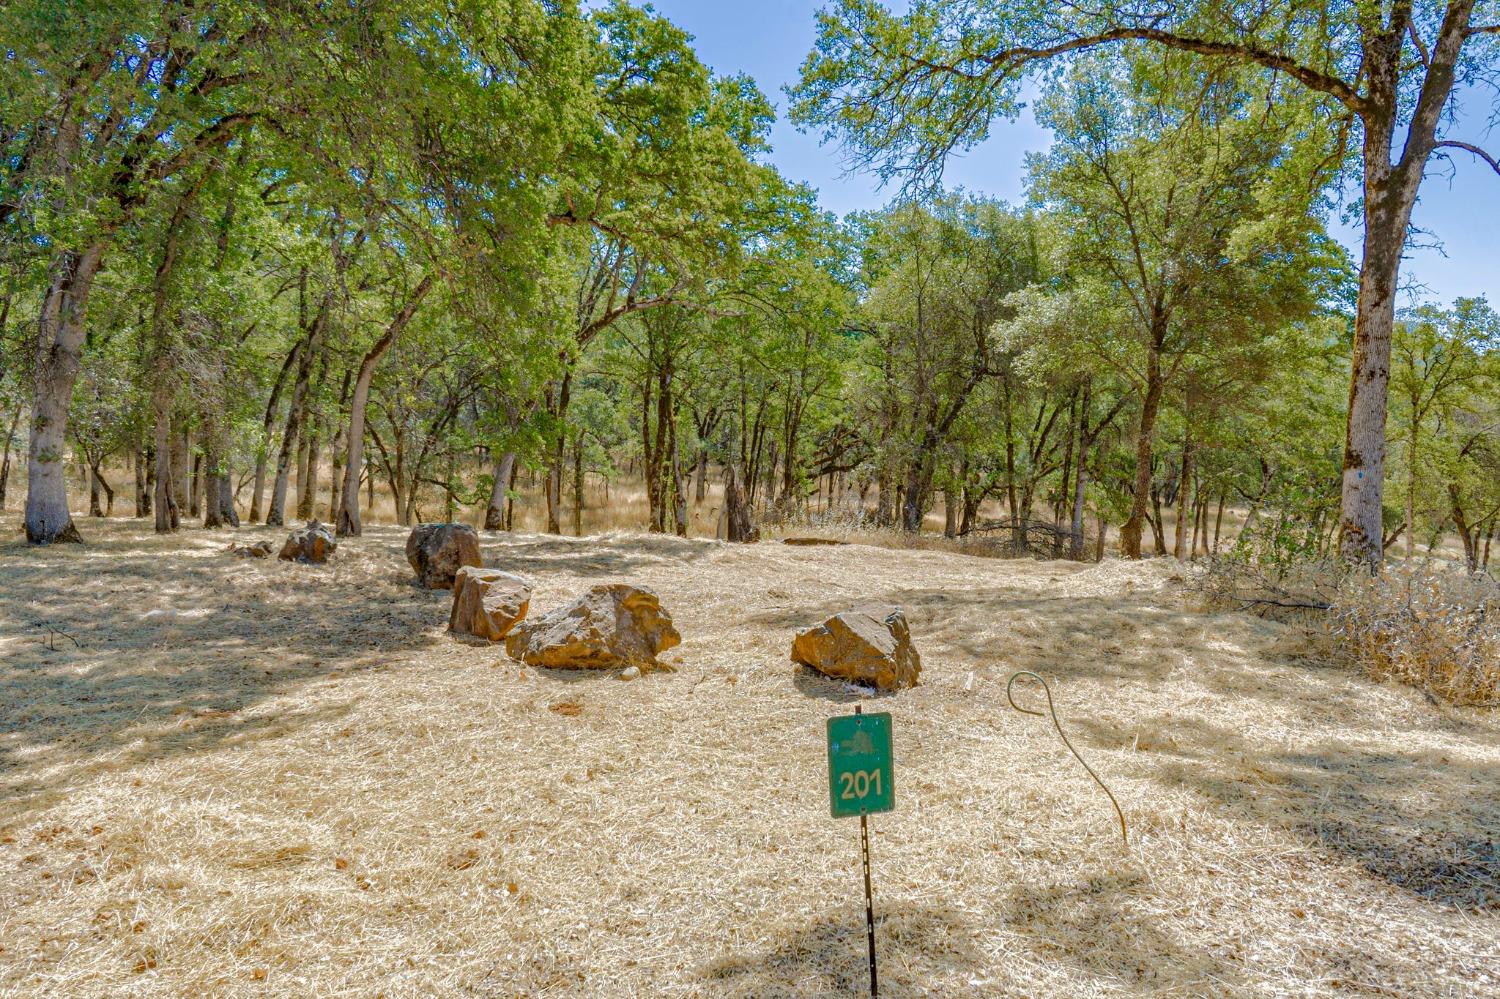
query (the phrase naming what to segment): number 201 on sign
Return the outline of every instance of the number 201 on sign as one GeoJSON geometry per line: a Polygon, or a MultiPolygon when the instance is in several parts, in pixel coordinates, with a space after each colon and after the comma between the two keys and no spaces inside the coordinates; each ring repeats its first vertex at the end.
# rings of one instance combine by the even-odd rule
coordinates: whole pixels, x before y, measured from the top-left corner
{"type": "Polygon", "coordinates": [[[846,771],[840,774],[841,792],[839,796],[841,800],[857,799],[862,800],[869,796],[872,789],[877,799],[882,793],[882,770],[877,768],[872,771],[863,770],[851,772],[846,771]]]}
{"type": "Polygon", "coordinates": [[[827,733],[831,814],[836,818],[891,811],[894,807],[891,736],[891,717],[888,712],[842,716],[827,719],[827,733]]]}

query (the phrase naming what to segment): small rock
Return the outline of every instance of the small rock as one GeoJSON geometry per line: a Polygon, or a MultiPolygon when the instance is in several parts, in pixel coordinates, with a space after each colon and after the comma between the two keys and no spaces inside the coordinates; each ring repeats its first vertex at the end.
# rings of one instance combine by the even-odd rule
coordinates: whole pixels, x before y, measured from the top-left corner
{"type": "Polygon", "coordinates": [[[621,672],[618,678],[623,681],[630,681],[638,678],[642,675],[639,666],[630,666],[621,672]]]}
{"type": "Polygon", "coordinates": [[[921,669],[920,658],[912,643],[904,613],[894,606],[843,611],[818,625],[797,632],[792,645],[791,659],[828,676],[871,684],[882,690],[892,690],[915,685],[921,669]]]}
{"type": "Polygon", "coordinates": [[[467,525],[455,523],[418,524],[412,531],[406,543],[406,555],[421,585],[430,589],[452,589],[457,571],[464,566],[478,566],[482,564],[477,532],[467,525]]]}
{"type": "Polygon", "coordinates": [[[681,643],[681,638],[653,592],[625,584],[599,584],[578,599],[539,618],[524,621],[506,635],[507,654],[530,665],[557,668],[606,668],[635,665],[656,666],[656,655],[681,643]]]}
{"type": "Polygon", "coordinates": [[[306,563],[323,563],[337,547],[337,542],[332,531],[315,519],[293,532],[285,543],[278,556],[282,560],[293,560],[306,563]]]}
{"type": "Polygon", "coordinates": [[[498,570],[465,565],[458,569],[453,582],[453,598],[448,631],[458,635],[467,635],[491,641],[500,641],[527,614],[533,583],[523,577],[498,570]]]}

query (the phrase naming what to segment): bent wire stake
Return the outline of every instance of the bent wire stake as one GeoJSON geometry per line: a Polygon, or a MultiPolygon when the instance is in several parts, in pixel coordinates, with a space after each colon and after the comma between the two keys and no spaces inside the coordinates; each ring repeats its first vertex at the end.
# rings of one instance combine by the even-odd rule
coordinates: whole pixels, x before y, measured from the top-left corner
{"type": "Polygon", "coordinates": [[[1066,747],[1109,798],[1118,818],[1122,840],[1128,851],[1129,847],[1127,824],[1121,808],[1116,798],[1104,782],[1071,743],[1063,731],[1056,713],[1050,688],[1044,677],[1030,670],[1022,670],[1015,673],[1010,677],[1006,687],[1007,700],[1012,708],[1021,713],[1044,717],[1049,715],[1060,738],[1066,747]],[[1024,708],[1017,704],[1013,696],[1012,689],[1015,682],[1022,677],[1031,677],[1040,683],[1044,690],[1047,702],[1047,712],[1024,708]]]}

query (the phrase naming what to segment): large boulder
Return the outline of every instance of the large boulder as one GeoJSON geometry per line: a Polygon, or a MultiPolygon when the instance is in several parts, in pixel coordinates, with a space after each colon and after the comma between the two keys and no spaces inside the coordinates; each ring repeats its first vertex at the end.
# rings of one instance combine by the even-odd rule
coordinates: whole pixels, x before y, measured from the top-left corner
{"type": "Polygon", "coordinates": [[[491,641],[499,641],[527,615],[533,584],[523,577],[498,570],[464,565],[455,573],[449,630],[455,634],[471,636],[491,641]]]}
{"type": "Polygon", "coordinates": [[[416,525],[409,536],[406,545],[406,555],[421,585],[430,589],[451,589],[457,572],[463,566],[478,566],[482,565],[478,536],[474,529],[464,524],[452,523],[433,523],[416,525]]]}
{"type": "Polygon", "coordinates": [[[308,563],[323,563],[337,547],[337,542],[331,529],[314,519],[302,527],[292,532],[283,546],[278,557],[282,560],[292,560],[308,563]]]}
{"type": "Polygon", "coordinates": [[[821,624],[799,631],[792,642],[791,659],[828,676],[871,684],[880,689],[891,690],[915,685],[921,669],[920,658],[912,643],[904,613],[897,607],[877,607],[850,610],[835,615],[821,624]]]}
{"type": "Polygon", "coordinates": [[[653,592],[625,584],[599,584],[578,599],[539,618],[522,622],[505,638],[508,655],[530,665],[557,668],[606,668],[636,665],[654,666],[658,654],[681,643],[680,636],[653,592]]]}

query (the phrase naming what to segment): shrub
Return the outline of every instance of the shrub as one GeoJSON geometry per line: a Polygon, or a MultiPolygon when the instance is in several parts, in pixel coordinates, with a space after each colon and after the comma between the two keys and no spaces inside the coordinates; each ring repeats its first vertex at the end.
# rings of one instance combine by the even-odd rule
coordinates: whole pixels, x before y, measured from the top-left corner
{"type": "Polygon", "coordinates": [[[1295,560],[1261,561],[1247,556],[1243,548],[1238,547],[1224,556],[1212,557],[1199,564],[1190,580],[1208,610],[1235,609],[1287,623],[1312,624],[1322,631],[1346,569],[1341,563],[1329,560],[1295,560]]]}
{"type": "Polygon", "coordinates": [[[1412,684],[1435,696],[1461,705],[1500,705],[1500,585],[1489,575],[1472,575],[1452,567],[1431,564],[1423,566],[1389,566],[1381,576],[1350,575],[1340,589],[1330,615],[1334,634],[1348,660],[1375,678],[1392,678],[1412,684]]]}

